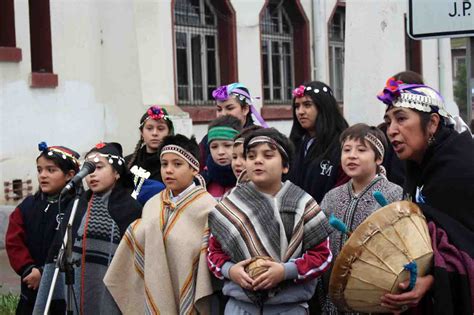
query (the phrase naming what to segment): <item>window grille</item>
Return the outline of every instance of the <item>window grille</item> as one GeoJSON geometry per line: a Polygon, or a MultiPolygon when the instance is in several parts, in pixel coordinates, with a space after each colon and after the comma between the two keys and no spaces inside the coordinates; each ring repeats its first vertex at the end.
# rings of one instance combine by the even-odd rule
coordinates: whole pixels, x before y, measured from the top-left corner
{"type": "Polygon", "coordinates": [[[213,103],[212,92],[218,85],[220,81],[219,74],[217,17],[216,12],[211,4],[208,0],[176,0],[174,10],[175,22],[176,72],[178,104],[197,105],[213,103]]]}
{"type": "Polygon", "coordinates": [[[345,25],[345,12],[343,8],[338,8],[334,14],[329,26],[329,57],[330,79],[330,85],[334,91],[334,95],[337,101],[342,102],[343,100],[344,67],[344,53],[345,45],[344,47],[345,25]]]}
{"type": "Polygon", "coordinates": [[[293,28],[289,17],[284,8],[283,1],[276,1],[270,0],[264,12],[263,18],[261,22],[262,38],[262,56],[263,78],[264,103],[288,103],[292,98],[291,92],[294,84],[294,72],[293,33],[293,28]]]}

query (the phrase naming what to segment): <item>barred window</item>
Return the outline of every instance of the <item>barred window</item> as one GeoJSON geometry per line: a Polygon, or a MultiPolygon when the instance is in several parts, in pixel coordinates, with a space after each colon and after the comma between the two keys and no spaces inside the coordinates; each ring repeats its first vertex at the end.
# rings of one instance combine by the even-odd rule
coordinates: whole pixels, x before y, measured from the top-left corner
{"type": "Polygon", "coordinates": [[[264,12],[263,18],[261,22],[262,38],[262,56],[263,78],[264,103],[287,103],[292,99],[291,92],[294,82],[294,78],[293,27],[283,4],[285,1],[278,1],[270,0],[264,12]]]}
{"type": "Polygon", "coordinates": [[[218,19],[215,8],[212,5],[209,0],[176,0],[174,11],[175,22],[176,58],[176,79],[178,102],[192,105],[206,104],[213,101],[212,92],[220,83],[219,69],[218,40],[218,19]]]}
{"type": "Polygon", "coordinates": [[[345,25],[345,13],[344,8],[339,7],[334,14],[329,26],[329,58],[330,80],[330,85],[334,91],[334,95],[337,101],[341,102],[343,101],[344,63],[344,47],[345,25]]]}

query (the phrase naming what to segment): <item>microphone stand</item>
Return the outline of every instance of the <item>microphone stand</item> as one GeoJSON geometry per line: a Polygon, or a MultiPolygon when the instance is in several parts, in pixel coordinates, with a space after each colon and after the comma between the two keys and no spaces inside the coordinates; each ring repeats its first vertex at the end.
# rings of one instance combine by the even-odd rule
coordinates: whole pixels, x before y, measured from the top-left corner
{"type": "Polygon", "coordinates": [[[53,275],[45,309],[44,315],[48,315],[51,304],[54,291],[59,273],[61,271],[65,272],[65,283],[67,287],[66,304],[67,305],[66,314],[73,315],[74,311],[74,303],[75,299],[74,294],[74,265],[79,266],[79,261],[73,260],[72,255],[73,242],[72,235],[72,228],[74,221],[80,197],[84,190],[82,185],[76,185],[76,192],[74,201],[70,216],[67,224],[60,250],[59,250],[56,262],[56,267],[53,275]]]}

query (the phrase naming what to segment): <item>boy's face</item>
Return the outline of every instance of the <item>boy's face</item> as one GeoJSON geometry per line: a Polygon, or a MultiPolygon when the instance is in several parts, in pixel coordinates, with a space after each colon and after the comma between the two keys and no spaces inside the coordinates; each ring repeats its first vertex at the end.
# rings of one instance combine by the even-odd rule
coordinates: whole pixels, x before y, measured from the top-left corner
{"type": "Polygon", "coordinates": [[[192,184],[194,177],[198,172],[189,165],[189,163],[179,156],[175,154],[171,153],[164,153],[161,158],[161,173],[162,179],[167,188],[171,190],[174,196],[176,196],[187,188],[192,184]]]}
{"type": "Polygon", "coordinates": [[[120,177],[118,173],[107,160],[105,157],[97,155],[95,152],[93,152],[87,156],[86,159],[92,161],[96,164],[96,168],[94,172],[85,177],[86,181],[89,188],[95,193],[103,193],[111,190],[114,186],[116,182],[120,177]],[[99,160],[96,163],[96,158],[99,160]]]}
{"type": "Polygon", "coordinates": [[[37,173],[38,181],[40,188],[42,192],[48,195],[53,195],[58,194],[67,183],[71,179],[74,174],[74,171],[70,171],[70,172],[66,174],[51,160],[42,156],[37,159],[37,173]]]}
{"type": "Polygon", "coordinates": [[[341,165],[344,171],[348,176],[357,180],[364,181],[375,176],[378,164],[379,166],[382,162],[380,158],[376,160],[374,151],[369,145],[359,140],[353,139],[348,139],[344,141],[341,154],[341,165]]]}
{"type": "Polygon", "coordinates": [[[210,143],[210,151],[212,158],[214,162],[221,166],[230,165],[232,160],[233,146],[233,141],[229,140],[215,140],[210,143]]]}
{"type": "Polygon", "coordinates": [[[281,185],[282,174],[286,174],[289,170],[288,167],[283,167],[282,162],[282,157],[279,151],[275,148],[270,147],[268,143],[264,143],[250,148],[247,153],[246,166],[249,179],[261,190],[265,192],[277,192],[281,185]]]}
{"type": "Polygon", "coordinates": [[[246,169],[246,164],[245,166],[246,161],[243,155],[243,144],[238,144],[233,147],[232,160],[231,166],[234,174],[236,178],[238,178],[242,172],[242,171],[246,169]]]}

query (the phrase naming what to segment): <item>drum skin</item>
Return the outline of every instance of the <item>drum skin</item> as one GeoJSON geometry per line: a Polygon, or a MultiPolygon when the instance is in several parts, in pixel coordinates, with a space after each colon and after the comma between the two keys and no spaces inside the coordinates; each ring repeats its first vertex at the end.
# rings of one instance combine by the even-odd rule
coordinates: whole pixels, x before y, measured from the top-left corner
{"type": "Polygon", "coordinates": [[[409,272],[404,269],[404,265],[414,260],[417,262],[418,276],[423,276],[427,274],[432,264],[433,252],[427,224],[425,218],[417,205],[408,201],[398,201],[379,209],[373,213],[361,224],[357,228],[348,239],[335,261],[330,278],[329,294],[333,302],[341,311],[352,312],[377,313],[391,312],[381,305],[380,297],[387,293],[400,293],[399,284],[409,279],[409,272]]]}

